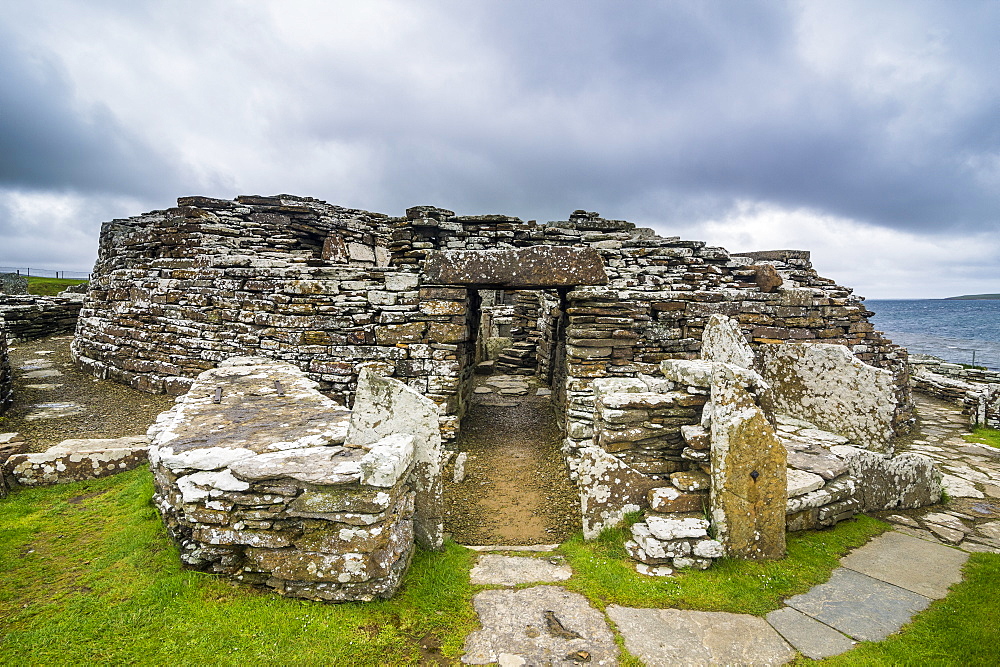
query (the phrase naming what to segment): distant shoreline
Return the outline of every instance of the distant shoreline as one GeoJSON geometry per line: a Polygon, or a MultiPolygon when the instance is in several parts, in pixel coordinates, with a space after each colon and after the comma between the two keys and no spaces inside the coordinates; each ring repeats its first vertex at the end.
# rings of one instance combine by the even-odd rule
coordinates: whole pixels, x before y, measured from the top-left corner
{"type": "Polygon", "coordinates": [[[967,295],[948,297],[942,300],[1000,300],[1000,294],[979,294],[975,295],[967,295]]]}

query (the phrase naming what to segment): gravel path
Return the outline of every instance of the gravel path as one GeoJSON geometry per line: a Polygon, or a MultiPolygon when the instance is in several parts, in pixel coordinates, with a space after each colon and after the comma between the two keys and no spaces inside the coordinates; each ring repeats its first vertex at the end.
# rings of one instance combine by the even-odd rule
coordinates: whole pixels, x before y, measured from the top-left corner
{"type": "Polygon", "coordinates": [[[15,344],[10,347],[10,360],[14,373],[15,404],[0,420],[0,432],[19,432],[28,444],[27,452],[39,452],[68,438],[111,438],[143,434],[159,413],[174,405],[172,396],[146,394],[109,381],[99,380],[79,370],[72,362],[69,347],[73,336],[61,335],[15,344]]]}
{"type": "Polygon", "coordinates": [[[457,543],[471,545],[519,545],[561,543],[581,528],[579,494],[569,478],[560,450],[561,437],[548,397],[536,395],[538,384],[523,377],[507,380],[494,377],[479,380],[480,387],[491,380],[500,385],[493,392],[474,394],[474,403],[463,421],[461,434],[456,444],[458,451],[467,453],[465,480],[454,483],[450,466],[445,481],[445,528],[457,543]],[[518,383],[525,385],[525,393],[518,395],[518,383]]]}

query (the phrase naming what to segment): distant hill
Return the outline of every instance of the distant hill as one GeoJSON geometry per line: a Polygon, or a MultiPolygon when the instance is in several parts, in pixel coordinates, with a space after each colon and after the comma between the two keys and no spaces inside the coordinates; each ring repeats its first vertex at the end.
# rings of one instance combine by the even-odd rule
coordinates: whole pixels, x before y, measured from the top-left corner
{"type": "Polygon", "coordinates": [[[1000,294],[979,294],[977,295],[967,295],[951,297],[946,298],[945,300],[1000,300],[1000,294]]]}

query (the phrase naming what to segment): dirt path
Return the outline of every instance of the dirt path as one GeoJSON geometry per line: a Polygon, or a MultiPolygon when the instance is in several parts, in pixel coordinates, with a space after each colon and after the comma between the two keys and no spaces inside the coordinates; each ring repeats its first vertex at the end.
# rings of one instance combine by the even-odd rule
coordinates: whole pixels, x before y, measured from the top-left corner
{"type": "Polygon", "coordinates": [[[526,394],[517,396],[518,384],[526,384],[523,378],[510,380],[505,388],[508,393],[481,393],[463,421],[462,434],[456,444],[458,451],[467,453],[466,478],[460,483],[452,482],[450,466],[445,482],[446,529],[457,543],[474,545],[491,544],[520,545],[563,542],[580,528],[578,493],[569,478],[560,452],[561,438],[548,398],[535,396],[538,385],[532,382],[526,394]]]}
{"type": "Polygon", "coordinates": [[[14,375],[14,407],[0,418],[0,432],[19,432],[28,444],[28,451],[38,452],[69,438],[115,438],[123,436],[144,434],[157,415],[174,404],[173,397],[146,394],[116,383],[100,380],[79,370],[72,361],[69,347],[73,336],[61,335],[10,345],[9,356],[14,375]]]}

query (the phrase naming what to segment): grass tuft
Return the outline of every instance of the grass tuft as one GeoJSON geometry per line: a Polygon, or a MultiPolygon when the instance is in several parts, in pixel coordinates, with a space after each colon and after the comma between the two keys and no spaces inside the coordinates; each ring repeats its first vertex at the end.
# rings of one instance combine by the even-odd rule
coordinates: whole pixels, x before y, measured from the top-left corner
{"type": "Polygon", "coordinates": [[[978,427],[973,430],[972,435],[965,435],[964,437],[967,442],[985,444],[996,448],[1000,448],[1000,430],[978,427]]]}
{"type": "Polygon", "coordinates": [[[826,581],[841,556],[888,529],[890,525],[873,518],[860,516],[830,529],[789,534],[788,539],[788,558],[780,561],[745,561],[720,559],[707,571],[681,571],[675,577],[659,578],[637,574],[622,545],[631,533],[626,525],[605,530],[596,541],[587,544],[579,534],[560,548],[576,574],[565,586],[584,595],[602,610],[609,604],[636,607],[669,607],[761,615],[780,607],[784,598],[806,591],[814,585],[826,581]]]}

